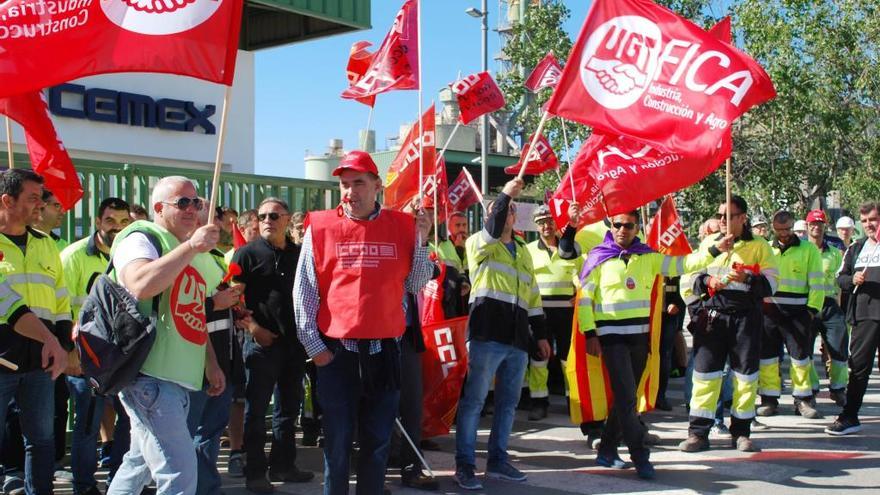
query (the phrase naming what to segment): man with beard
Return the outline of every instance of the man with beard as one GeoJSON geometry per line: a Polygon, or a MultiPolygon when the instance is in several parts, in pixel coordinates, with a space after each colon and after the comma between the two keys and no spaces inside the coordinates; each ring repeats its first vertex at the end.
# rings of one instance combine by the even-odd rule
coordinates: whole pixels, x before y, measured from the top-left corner
{"type": "MultiPolygon", "coordinates": [[[[93,234],[70,245],[61,252],[63,271],[70,295],[73,321],[77,321],[80,310],[95,280],[106,271],[113,241],[118,233],[132,222],[128,203],[121,199],[110,197],[100,203],[95,221],[96,230],[93,234]]],[[[71,448],[71,468],[73,476],[74,492],[79,495],[99,493],[95,476],[97,467],[96,452],[97,436],[106,398],[92,394],[88,380],[83,377],[77,353],[70,354],[67,383],[74,402],[74,425],[71,448]]],[[[123,411],[117,418],[116,436],[111,455],[111,467],[117,467],[128,446],[129,422],[121,407],[117,407],[117,411],[123,411]]]]}

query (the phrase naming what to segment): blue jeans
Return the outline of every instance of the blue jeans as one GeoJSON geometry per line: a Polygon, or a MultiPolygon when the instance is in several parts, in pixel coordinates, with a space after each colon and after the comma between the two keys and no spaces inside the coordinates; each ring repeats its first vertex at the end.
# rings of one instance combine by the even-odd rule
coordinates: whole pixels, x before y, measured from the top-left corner
{"type": "Polygon", "coordinates": [[[220,447],[220,437],[229,422],[229,416],[232,399],[232,389],[230,383],[220,396],[210,397],[204,390],[190,393],[190,408],[187,420],[189,430],[192,436],[198,464],[198,478],[196,494],[203,495],[220,493],[222,481],[216,465],[220,447]]]}
{"type": "Polygon", "coordinates": [[[187,417],[189,405],[189,392],[182,387],[174,383],[148,376],[139,376],[136,380],[122,390],[120,396],[131,423],[131,445],[108,490],[106,495],[125,495],[138,494],[152,479],[156,481],[158,495],[182,494],[191,495],[195,493],[197,485],[197,460],[187,425],[187,417]]]}
{"type": "Polygon", "coordinates": [[[348,493],[349,483],[349,462],[352,442],[357,424],[359,451],[357,471],[357,494],[369,495],[382,493],[391,435],[398,409],[400,392],[394,385],[395,377],[390,376],[382,355],[372,355],[364,364],[375,379],[373,390],[366,392],[362,384],[358,354],[345,350],[340,345],[329,364],[317,368],[316,375],[317,400],[323,412],[322,423],[325,437],[324,450],[324,495],[343,495],[348,493]]]}
{"type": "Polygon", "coordinates": [[[71,468],[73,476],[74,493],[81,493],[97,485],[95,474],[97,467],[97,439],[104,410],[105,397],[94,395],[87,380],[81,377],[67,376],[67,382],[74,405],[74,426],[72,434],[71,451],[71,468]]]}
{"type": "MultiPolygon", "coordinates": [[[[10,400],[15,399],[21,411],[19,418],[25,446],[25,488],[28,495],[51,494],[54,468],[54,430],[53,426],[54,412],[54,384],[49,374],[41,370],[20,373],[0,373],[0,425],[5,424],[6,414],[10,400]]],[[[0,443],[2,443],[3,428],[0,428],[0,443]]]]}
{"type": "Polygon", "coordinates": [[[475,466],[475,446],[480,413],[489,390],[494,380],[494,399],[495,407],[488,449],[488,466],[502,464],[508,460],[507,446],[514,419],[515,409],[520,396],[522,380],[528,361],[528,356],[526,352],[513,346],[496,342],[471,340],[469,344],[469,357],[467,378],[464,388],[464,394],[460,400],[456,430],[456,466],[466,465],[475,466]]]}

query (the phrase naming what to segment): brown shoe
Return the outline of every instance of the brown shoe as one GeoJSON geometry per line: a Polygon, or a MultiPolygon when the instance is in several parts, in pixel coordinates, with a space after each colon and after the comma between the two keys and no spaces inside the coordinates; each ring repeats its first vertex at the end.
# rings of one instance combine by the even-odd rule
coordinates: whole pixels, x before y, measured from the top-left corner
{"type": "Polygon", "coordinates": [[[809,400],[796,400],[795,409],[796,414],[801,416],[807,419],[822,419],[822,415],[809,400]]]}
{"type": "Polygon", "coordinates": [[[777,414],[778,410],[778,400],[774,398],[769,399],[765,398],[762,401],[761,405],[757,408],[756,413],[758,416],[765,417],[773,416],[777,414]]]}
{"type": "Polygon", "coordinates": [[[423,472],[420,468],[412,466],[401,470],[401,481],[403,486],[428,491],[435,491],[439,489],[439,484],[434,477],[423,472]]]}
{"type": "Polygon", "coordinates": [[[753,443],[749,437],[740,436],[733,439],[732,438],[731,445],[739,451],[744,452],[759,452],[762,450],[753,443]]]}
{"type": "Polygon", "coordinates": [[[710,448],[709,439],[694,435],[689,435],[687,439],[683,441],[679,445],[679,450],[683,452],[693,453],[707,450],[710,448]]]}

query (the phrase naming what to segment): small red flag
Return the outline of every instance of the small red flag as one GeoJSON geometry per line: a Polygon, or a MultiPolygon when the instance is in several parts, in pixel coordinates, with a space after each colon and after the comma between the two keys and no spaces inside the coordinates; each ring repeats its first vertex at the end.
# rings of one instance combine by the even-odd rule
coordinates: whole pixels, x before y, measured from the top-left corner
{"type": "Polygon", "coordinates": [[[31,0],[6,0],[0,6],[0,97],[41,90],[58,84],[94,74],[125,72],[154,72],[184,75],[232,86],[244,0],[79,0],[57,1],[31,0]]]}
{"type": "Polygon", "coordinates": [[[379,48],[372,56],[372,60],[364,74],[356,83],[344,91],[341,96],[346,99],[362,99],[388,91],[418,89],[419,85],[418,35],[417,28],[419,11],[417,0],[406,0],[396,16],[393,24],[379,48]]]}
{"type": "Polygon", "coordinates": [[[555,88],[562,74],[562,69],[552,52],[546,55],[536,66],[524,84],[525,88],[534,93],[536,93],[543,89],[548,87],[555,88]]]}
{"type": "Polygon", "coordinates": [[[45,187],[54,194],[66,211],[73,208],[83,195],[81,183],[69,155],[58,137],[48,111],[42,92],[35,91],[10,97],[0,98],[0,112],[19,123],[24,128],[32,169],[43,177],[45,187]]]}
{"type": "Polygon", "coordinates": [[[434,104],[422,115],[422,138],[419,138],[419,123],[414,123],[398,153],[394,159],[387,173],[384,194],[384,201],[387,208],[402,210],[413,197],[418,195],[420,172],[419,168],[420,152],[420,146],[424,147],[423,155],[424,163],[422,174],[426,176],[435,174],[435,158],[436,154],[435,135],[435,113],[434,104]]]}
{"type": "Polygon", "coordinates": [[[672,196],[667,196],[649,224],[646,233],[646,243],[661,254],[672,256],[681,256],[693,253],[686,236],[672,196]]]}
{"type": "Polygon", "coordinates": [[[735,120],[751,108],[775,97],[776,93],[770,78],[755,60],[673,12],[648,0],[595,0],[548,106],[549,113],[582,123],[608,134],[628,136],[665,151],[703,157],[712,155],[735,120]]]}
{"type": "Polygon", "coordinates": [[[425,176],[423,191],[423,207],[428,208],[435,208],[438,210],[439,220],[442,221],[445,219],[445,212],[447,208],[447,193],[448,185],[445,159],[441,157],[437,162],[435,174],[425,176]],[[434,199],[435,185],[437,189],[437,205],[434,204],[434,199]]]}
{"type": "Polygon", "coordinates": [[[242,233],[237,223],[233,223],[233,247],[236,251],[248,243],[247,242],[242,233]]]}
{"type": "Polygon", "coordinates": [[[459,120],[463,125],[467,125],[475,119],[485,114],[493,112],[504,107],[505,103],[504,97],[496,83],[488,72],[482,72],[470,75],[451,84],[450,86],[458,101],[460,112],[459,120]]]}
{"type": "MultiPolygon", "coordinates": [[[[353,44],[350,53],[349,61],[346,72],[350,87],[354,85],[361,80],[369,69],[375,55],[366,49],[372,44],[366,41],[360,41],[353,44]]],[[[363,98],[357,98],[356,101],[371,107],[375,106],[376,95],[363,98]]]]}
{"type": "Polygon", "coordinates": [[[559,166],[558,158],[552,149],[548,140],[542,134],[535,143],[534,150],[530,152],[530,146],[533,136],[529,138],[529,143],[522,149],[520,160],[515,164],[505,168],[505,173],[511,175],[516,175],[519,173],[524,157],[526,157],[527,165],[524,173],[527,175],[538,175],[547,171],[555,169],[559,166]]]}
{"type": "Polygon", "coordinates": [[[464,169],[459,174],[453,183],[449,185],[447,194],[449,209],[449,213],[466,211],[469,207],[479,202],[479,191],[475,190],[464,169]]]}

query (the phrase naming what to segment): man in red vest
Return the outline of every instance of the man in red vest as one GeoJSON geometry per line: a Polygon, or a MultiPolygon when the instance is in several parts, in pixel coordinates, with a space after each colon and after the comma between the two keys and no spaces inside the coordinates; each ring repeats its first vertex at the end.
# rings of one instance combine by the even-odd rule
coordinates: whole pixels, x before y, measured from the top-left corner
{"type": "Polygon", "coordinates": [[[343,158],[332,174],[339,177],[342,205],[339,209],[310,213],[307,219],[293,293],[299,340],[317,367],[317,401],[323,412],[325,479],[324,494],[346,494],[349,486],[349,459],[356,421],[360,454],[357,469],[358,493],[382,494],[391,432],[398,409],[400,381],[399,338],[405,331],[404,292],[417,293],[433,275],[433,265],[428,258],[427,238],[430,222],[423,213],[416,221],[411,215],[381,208],[376,199],[382,187],[377,167],[368,153],[353,150],[343,158]]]}

